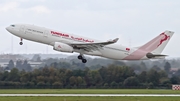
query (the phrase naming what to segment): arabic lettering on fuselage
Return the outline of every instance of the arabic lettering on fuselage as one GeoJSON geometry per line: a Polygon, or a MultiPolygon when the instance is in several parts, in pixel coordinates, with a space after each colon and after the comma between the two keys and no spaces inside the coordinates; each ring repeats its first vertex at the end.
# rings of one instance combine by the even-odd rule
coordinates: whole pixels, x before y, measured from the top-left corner
{"type": "Polygon", "coordinates": [[[70,35],[61,33],[59,32],[51,31],[51,34],[58,36],[59,36],[72,39],[74,40],[88,42],[95,42],[92,40],[90,40],[82,38],[71,36],[70,38],[70,35]]]}
{"type": "Polygon", "coordinates": [[[71,36],[71,39],[80,41],[89,42],[93,42],[95,41],[91,40],[80,38],[71,36]]]}

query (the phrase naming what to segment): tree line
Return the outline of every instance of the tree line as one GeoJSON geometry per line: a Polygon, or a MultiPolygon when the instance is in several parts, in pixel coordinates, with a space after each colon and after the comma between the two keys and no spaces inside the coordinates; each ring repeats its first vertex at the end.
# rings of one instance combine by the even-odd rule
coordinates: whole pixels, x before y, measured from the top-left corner
{"type": "MultiPolygon", "coordinates": [[[[35,69],[30,71],[26,71],[23,69],[23,64],[21,62],[21,71],[17,68],[12,68],[10,72],[6,71],[4,72],[0,72],[0,88],[171,88],[172,83],[173,84],[178,84],[180,83],[180,79],[179,75],[170,73],[169,69],[171,65],[167,62],[164,66],[165,69],[163,70],[156,66],[148,70],[145,70],[137,73],[133,67],[125,66],[120,65],[122,64],[111,64],[107,66],[101,66],[97,69],[91,69],[87,67],[86,67],[79,69],[72,69],[73,67],[67,63],[58,62],[55,62],[51,64],[38,69],[35,69]],[[173,74],[170,77],[169,74],[173,74]]],[[[27,69],[28,68],[27,64],[25,65],[27,69]]]]}

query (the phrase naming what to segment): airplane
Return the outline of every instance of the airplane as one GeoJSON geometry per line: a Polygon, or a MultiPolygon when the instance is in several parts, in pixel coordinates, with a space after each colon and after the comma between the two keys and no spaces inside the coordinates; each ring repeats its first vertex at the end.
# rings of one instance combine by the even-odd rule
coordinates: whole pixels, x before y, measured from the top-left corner
{"type": "Polygon", "coordinates": [[[112,40],[102,41],[89,38],[72,34],[64,33],[59,31],[38,26],[29,24],[13,24],[7,27],[6,26],[6,30],[12,34],[18,37],[20,37],[20,43],[18,44],[22,45],[23,43],[23,39],[24,39],[44,44],[51,45],[53,48],[53,50],[62,52],[71,53],[75,52],[80,54],[76,57],[83,62],[81,63],[86,63],[87,61],[84,55],[88,55],[97,56],[103,57],[116,60],[137,60],[158,59],[162,59],[166,57],[168,55],[161,54],[167,44],[172,36],[173,36],[174,32],[172,31],[167,30],[163,32],[156,37],[145,44],[141,46],[137,47],[128,47],[115,43],[117,42],[119,38],[116,38],[112,40]]]}

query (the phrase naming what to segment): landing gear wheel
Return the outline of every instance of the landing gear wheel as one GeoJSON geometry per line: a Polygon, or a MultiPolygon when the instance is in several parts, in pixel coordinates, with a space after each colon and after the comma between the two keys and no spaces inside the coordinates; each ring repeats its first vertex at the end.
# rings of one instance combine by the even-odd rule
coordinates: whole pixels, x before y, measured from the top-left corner
{"type": "Polygon", "coordinates": [[[79,54],[78,59],[82,59],[83,57],[80,55],[79,54]]]}
{"type": "Polygon", "coordinates": [[[22,43],[23,39],[21,37],[20,39],[20,43],[18,44],[23,45],[23,41],[22,43]]]}
{"type": "Polygon", "coordinates": [[[23,45],[23,42],[18,43],[21,45],[23,45]]]}
{"type": "Polygon", "coordinates": [[[88,61],[86,59],[82,59],[82,62],[85,63],[88,61]]]}

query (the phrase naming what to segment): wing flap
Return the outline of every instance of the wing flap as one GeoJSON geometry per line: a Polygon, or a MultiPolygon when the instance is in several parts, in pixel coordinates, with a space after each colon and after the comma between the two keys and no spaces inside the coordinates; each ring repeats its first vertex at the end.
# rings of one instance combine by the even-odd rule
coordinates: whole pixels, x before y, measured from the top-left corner
{"type": "Polygon", "coordinates": [[[119,39],[120,38],[115,38],[117,39],[107,41],[105,42],[89,43],[70,43],[69,46],[70,44],[73,48],[78,49],[83,49],[87,51],[88,50],[89,51],[93,51],[101,49],[104,49],[101,47],[104,47],[106,45],[112,44],[117,42],[119,39]]]}
{"type": "Polygon", "coordinates": [[[107,41],[105,42],[90,43],[71,43],[71,45],[90,45],[94,44],[105,45],[116,43],[119,39],[120,38],[115,38],[117,39],[107,41]]]}

